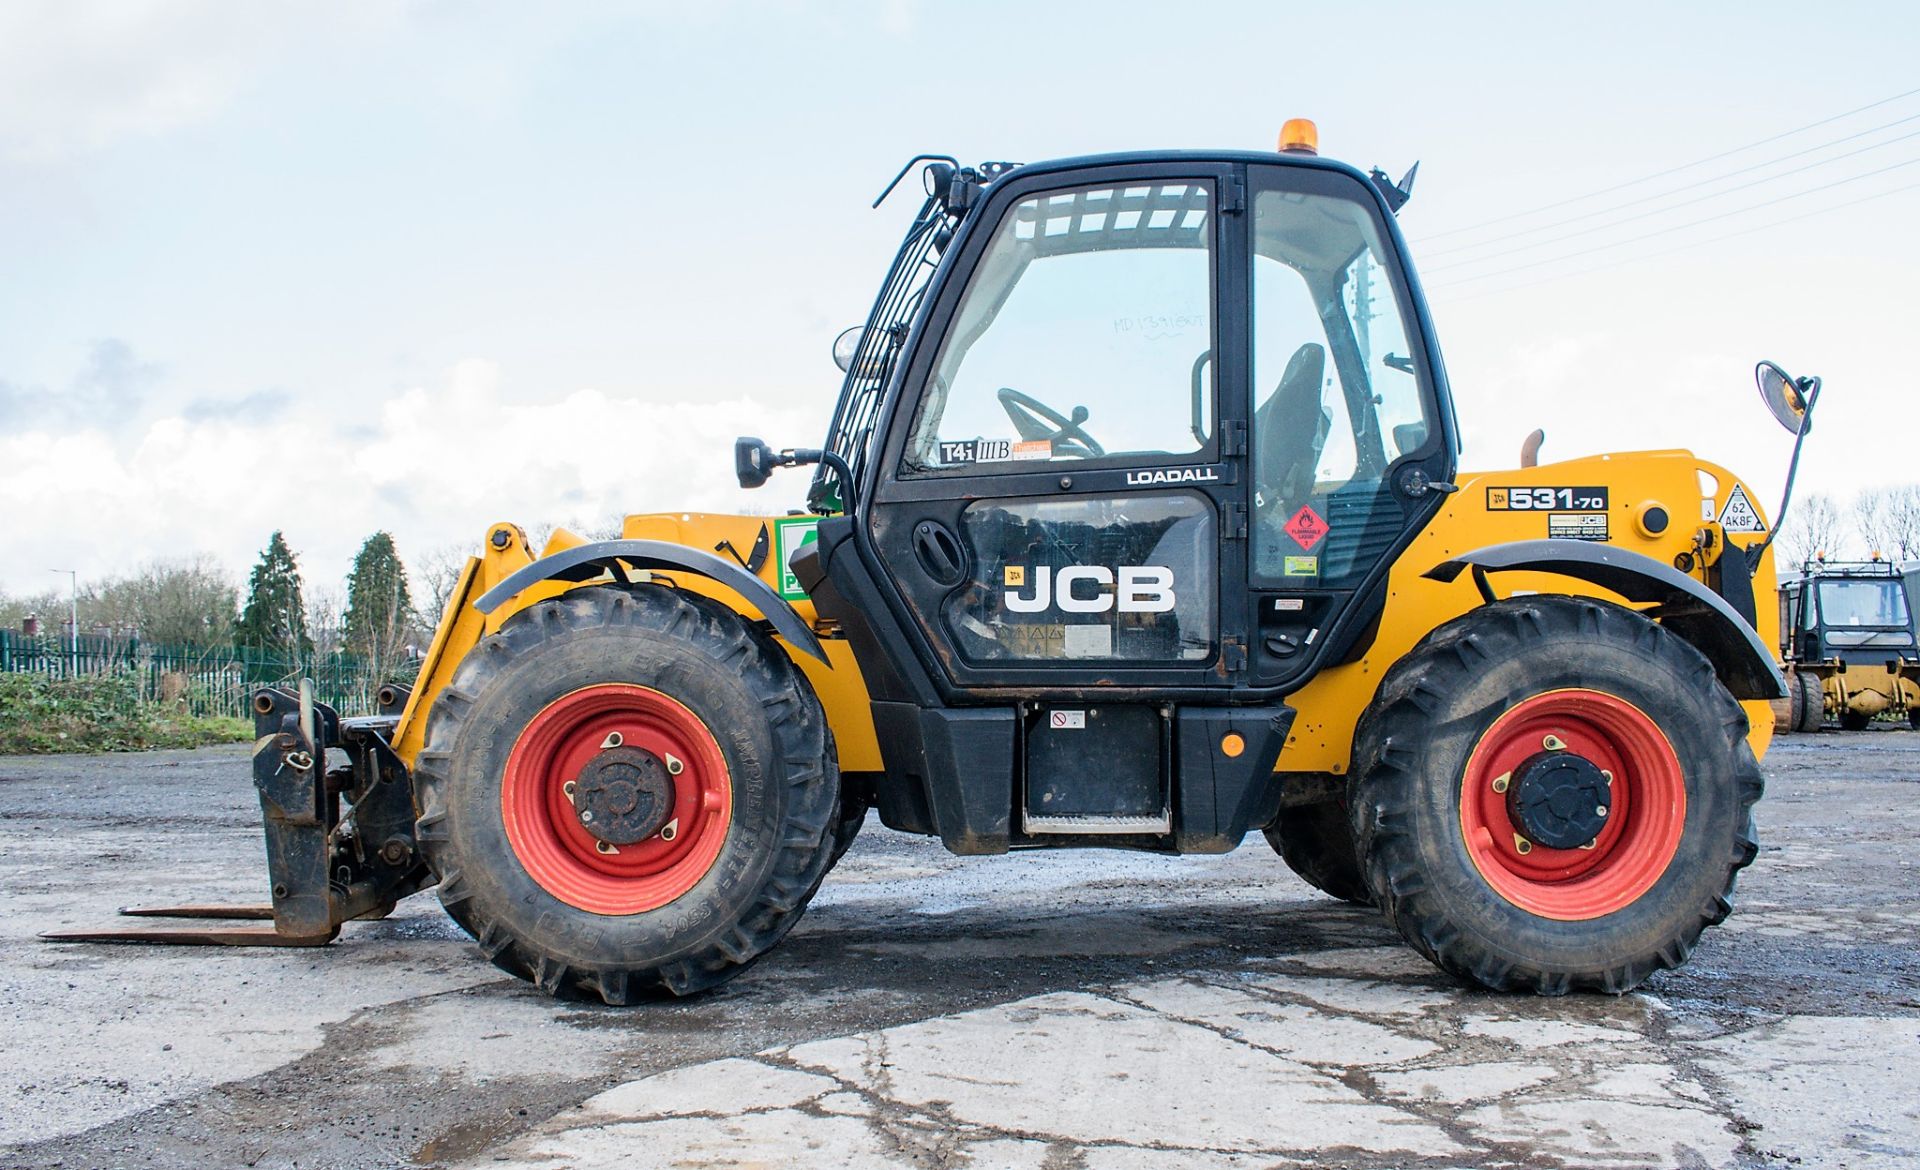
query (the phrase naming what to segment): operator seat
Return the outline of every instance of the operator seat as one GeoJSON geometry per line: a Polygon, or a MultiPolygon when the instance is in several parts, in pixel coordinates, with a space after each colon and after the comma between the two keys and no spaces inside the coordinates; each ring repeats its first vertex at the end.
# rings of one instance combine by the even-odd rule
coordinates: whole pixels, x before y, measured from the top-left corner
{"type": "Polygon", "coordinates": [[[1254,417],[1255,445],[1254,473],[1259,497],[1257,505],[1261,511],[1273,510],[1285,501],[1303,502],[1312,495],[1317,467],[1332,420],[1323,407],[1321,398],[1325,371],[1325,348],[1311,341],[1300,346],[1291,357],[1276,388],[1257,409],[1254,417]]]}

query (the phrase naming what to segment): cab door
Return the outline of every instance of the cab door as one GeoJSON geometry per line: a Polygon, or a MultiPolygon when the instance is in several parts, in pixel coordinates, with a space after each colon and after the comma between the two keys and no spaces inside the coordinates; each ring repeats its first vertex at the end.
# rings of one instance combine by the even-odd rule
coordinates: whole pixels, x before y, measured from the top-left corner
{"type": "Polygon", "coordinates": [[[1246,514],[1244,362],[1219,356],[1239,352],[1242,303],[1223,293],[1224,257],[1243,253],[1238,201],[1239,182],[1227,166],[1160,164],[1011,178],[981,210],[943,281],[904,379],[866,520],[875,550],[952,690],[981,696],[1017,688],[1023,696],[1067,695],[1099,686],[1211,691],[1231,686],[1245,660],[1246,514]]]}
{"type": "Polygon", "coordinates": [[[1392,221],[1360,177],[1343,169],[1275,164],[1249,167],[1250,515],[1250,587],[1255,612],[1249,684],[1291,690],[1356,646],[1383,606],[1385,572],[1445,499],[1430,486],[1451,481],[1455,455],[1450,416],[1441,409],[1443,373],[1392,221]]]}

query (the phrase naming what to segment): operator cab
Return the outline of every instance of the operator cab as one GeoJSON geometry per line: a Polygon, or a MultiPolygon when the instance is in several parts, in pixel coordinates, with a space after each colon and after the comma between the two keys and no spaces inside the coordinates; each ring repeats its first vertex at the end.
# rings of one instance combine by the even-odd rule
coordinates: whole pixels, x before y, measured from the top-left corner
{"type": "Polygon", "coordinates": [[[1916,642],[1908,588],[1891,564],[1884,561],[1838,562],[1814,560],[1800,579],[1785,584],[1781,591],[1783,637],[1790,639],[1790,657],[1801,662],[1835,661],[1848,664],[1879,665],[1891,659],[1914,656],[1916,642]]]}
{"type": "Polygon", "coordinates": [[[1273,796],[1269,777],[1292,715],[1281,696],[1363,647],[1384,602],[1386,569],[1450,491],[1456,448],[1446,386],[1425,308],[1393,218],[1407,191],[1296,146],[1286,153],[1128,154],[962,171],[948,159],[928,166],[930,194],[862,331],[838,346],[847,378],[825,451],[776,455],[743,439],[743,462],[821,461],[810,503],[828,517],[794,566],[822,614],[845,629],[868,684],[889,773],[928,793],[925,810],[881,808],[891,824],[939,832],[957,852],[984,852],[1078,836],[1181,851],[1230,849],[1273,796]]]}

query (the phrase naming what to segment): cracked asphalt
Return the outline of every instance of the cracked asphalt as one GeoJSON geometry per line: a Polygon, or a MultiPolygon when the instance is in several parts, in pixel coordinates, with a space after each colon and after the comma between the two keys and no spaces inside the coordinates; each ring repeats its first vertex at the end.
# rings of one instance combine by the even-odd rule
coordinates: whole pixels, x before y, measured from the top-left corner
{"type": "Polygon", "coordinates": [[[788,941],[723,991],[690,1001],[620,1010],[554,1002],[494,970],[426,894],[318,951],[113,947],[38,942],[38,931],[105,922],[124,903],[260,899],[264,868],[244,749],[0,761],[0,1167],[983,1167],[1910,1167],[1920,1163],[1920,903],[1913,836],[1920,821],[1920,733],[1889,731],[1785,738],[1768,757],[1760,858],[1742,879],[1734,918],[1708,934],[1689,965],[1626,997],[1513,998],[1463,990],[1403,947],[1373,912],[1326,900],[1293,877],[1257,835],[1227,858],[1166,858],[1089,850],[966,860],[870,824],[788,941]]]}

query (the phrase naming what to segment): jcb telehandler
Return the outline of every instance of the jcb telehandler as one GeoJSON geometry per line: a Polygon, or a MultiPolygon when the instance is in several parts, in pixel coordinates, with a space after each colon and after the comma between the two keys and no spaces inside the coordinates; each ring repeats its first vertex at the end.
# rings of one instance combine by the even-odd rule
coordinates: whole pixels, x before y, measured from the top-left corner
{"type": "MultiPolygon", "coordinates": [[[[1730,472],[1679,450],[1606,455],[1502,471],[1458,471],[1459,431],[1429,312],[1394,218],[1411,185],[1317,156],[1310,124],[1294,122],[1276,152],[1119,154],[1017,166],[916,158],[928,192],[865,323],[835,345],[846,378],[822,448],[780,450],[743,438],[735,454],[743,487],[787,465],[816,465],[806,513],[776,519],[675,513],[629,516],[621,539],[587,543],[563,530],[537,551],[513,523],[496,524],[460,580],[412,689],[389,688],[377,714],[347,719],[296,690],[258,691],[254,772],[265,815],[272,908],[175,907],[158,913],[273,919],[273,928],[83,932],[90,939],[313,946],[428,885],[494,963],[552,993],[618,1002],[710,989],[744,970],[788,931],[868,815],[964,854],[1094,846],[1224,854],[1257,829],[1306,880],[1335,897],[1377,905],[1415,948],[1446,970],[1494,989],[1624,991],[1684,961],[1703,929],[1727,916],[1736,873],[1756,856],[1752,810],[1782,677],[1773,660],[1775,573],[1749,489],[1730,472]]],[[[1790,431],[1802,432],[1818,384],[1761,366],[1762,393],[1790,431]]]]}

